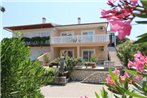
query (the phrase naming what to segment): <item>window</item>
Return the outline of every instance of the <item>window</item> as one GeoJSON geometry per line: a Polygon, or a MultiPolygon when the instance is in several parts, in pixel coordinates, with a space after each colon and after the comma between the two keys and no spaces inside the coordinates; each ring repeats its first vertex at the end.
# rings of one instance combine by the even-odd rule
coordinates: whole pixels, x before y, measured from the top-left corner
{"type": "Polygon", "coordinates": [[[81,35],[85,35],[83,36],[82,37],[82,41],[85,42],[93,42],[94,40],[93,36],[94,34],[94,30],[85,30],[87,31],[83,31],[82,30],[81,35]]]}
{"type": "Polygon", "coordinates": [[[87,31],[82,31],[82,35],[94,35],[94,30],[85,30],[87,31]]]}
{"type": "Polygon", "coordinates": [[[74,34],[74,32],[61,32],[60,36],[73,36],[74,34]]]}
{"type": "Polygon", "coordinates": [[[62,56],[67,57],[65,56],[74,57],[74,50],[72,49],[64,49],[60,51],[61,55],[62,56]]]}
{"type": "Polygon", "coordinates": [[[94,54],[95,54],[95,49],[83,49],[82,52],[82,56],[84,61],[90,61],[91,56],[94,54]]]}

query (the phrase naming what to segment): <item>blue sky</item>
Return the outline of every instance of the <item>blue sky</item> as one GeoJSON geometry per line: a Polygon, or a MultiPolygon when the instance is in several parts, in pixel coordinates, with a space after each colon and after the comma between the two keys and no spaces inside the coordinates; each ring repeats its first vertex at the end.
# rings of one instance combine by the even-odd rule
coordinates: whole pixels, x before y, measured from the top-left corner
{"type": "MultiPolygon", "coordinates": [[[[81,17],[81,21],[82,23],[99,22],[105,21],[107,20],[103,19],[100,18],[101,14],[100,14],[102,9],[109,9],[109,6],[106,4],[107,0],[86,0],[88,1],[80,0],[69,0],[71,1],[65,0],[53,0],[55,1],[43,0],[39,1],[29,0],[24,1],[22,0],[10,0],[3,0],[0,4],[1,5],[3,5],[6,9],[7,10],[3,13],[0,13],[0,14],[2,18],[0,18],[1,24],[0,30],[2,31],[1,38],[1,39],[5,37],[12,37],[12,33],[5,30],[2,30],[2,27],[7,26],[21,25],[32,24],[41,23],[41,18],[46,16],[47,22],[50,22],[58,24],[73,24],[77,23],[77,17],[81,17]]],[[[137,23],[132,23],[133,28],[130,36],[129,37],[129,38],[134,39],[139,35],[146,32],[147,30],[147,25],[134,25],[137,23]]],[[[142,20],[138,18],[137,18],[134,20],[142,20]]]]}

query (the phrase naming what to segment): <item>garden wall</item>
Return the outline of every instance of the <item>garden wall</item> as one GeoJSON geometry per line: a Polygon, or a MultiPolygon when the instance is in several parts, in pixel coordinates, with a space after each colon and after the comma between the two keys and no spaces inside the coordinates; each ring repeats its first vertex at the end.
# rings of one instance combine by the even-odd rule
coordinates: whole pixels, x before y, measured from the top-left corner
{"type": "Polygon", "coordinates": [[[95,69],[75,69],[71,74],[71,80],[75,81],[79,81],[87,83],[104,83],[105,81],[106,76],[108,73],[108,71],[101,70],[95,69]]]}

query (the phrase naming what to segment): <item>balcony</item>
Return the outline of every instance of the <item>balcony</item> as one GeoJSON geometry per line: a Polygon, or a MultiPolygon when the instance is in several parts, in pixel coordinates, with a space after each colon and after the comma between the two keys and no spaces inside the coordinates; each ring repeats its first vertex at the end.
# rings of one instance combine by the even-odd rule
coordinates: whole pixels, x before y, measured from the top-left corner
{"type": "Polygon", "coordinates": [[[51,44],[65,44],[80,43],[105,43],[109,42],[109,35],[107,34],[99,34],[95,35],[84,35],[70,36],[65,36],[51,37],[51,44]]]}
{"type": "Polygon", "coordinates": [[[25,43],[27,46],[50,46],[50,37],[34,37],[30,38],[26,37],[23,37],[22,39],[25,43]]]}

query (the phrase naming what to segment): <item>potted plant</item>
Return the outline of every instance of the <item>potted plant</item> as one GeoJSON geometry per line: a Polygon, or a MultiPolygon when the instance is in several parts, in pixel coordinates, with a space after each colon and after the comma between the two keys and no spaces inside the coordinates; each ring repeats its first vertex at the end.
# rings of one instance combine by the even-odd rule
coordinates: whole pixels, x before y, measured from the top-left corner
{"type": "Polygon", "coordinates": [[[50,61],[48,55],[44,55],[43,57],[44,61],[44,65],[47,66],[48,66],[50,61]]]}
{"type": "Polygon", "coordinates": [[[57,66],[58,69],[59,64],[59,60],[61,59],[57,58],[55,59],[49,63],[49,67],[57,66]]]}
{"type": "Polygon", "coordinates": [[[86,69],[87,67],[88,66],[92,66],[90,67],[95,68],[98,61],[97,57],[95,56],[97,55],[92,55],[90,58],[89,62],[85,62],[86,69]]]}
{"type": "Polygon", "coordinates": [[[97,67],[96,66],[96,63],[94,62],[85,62],[86,69],[89,65],[90,66],[93,68],[97,67]]]}

